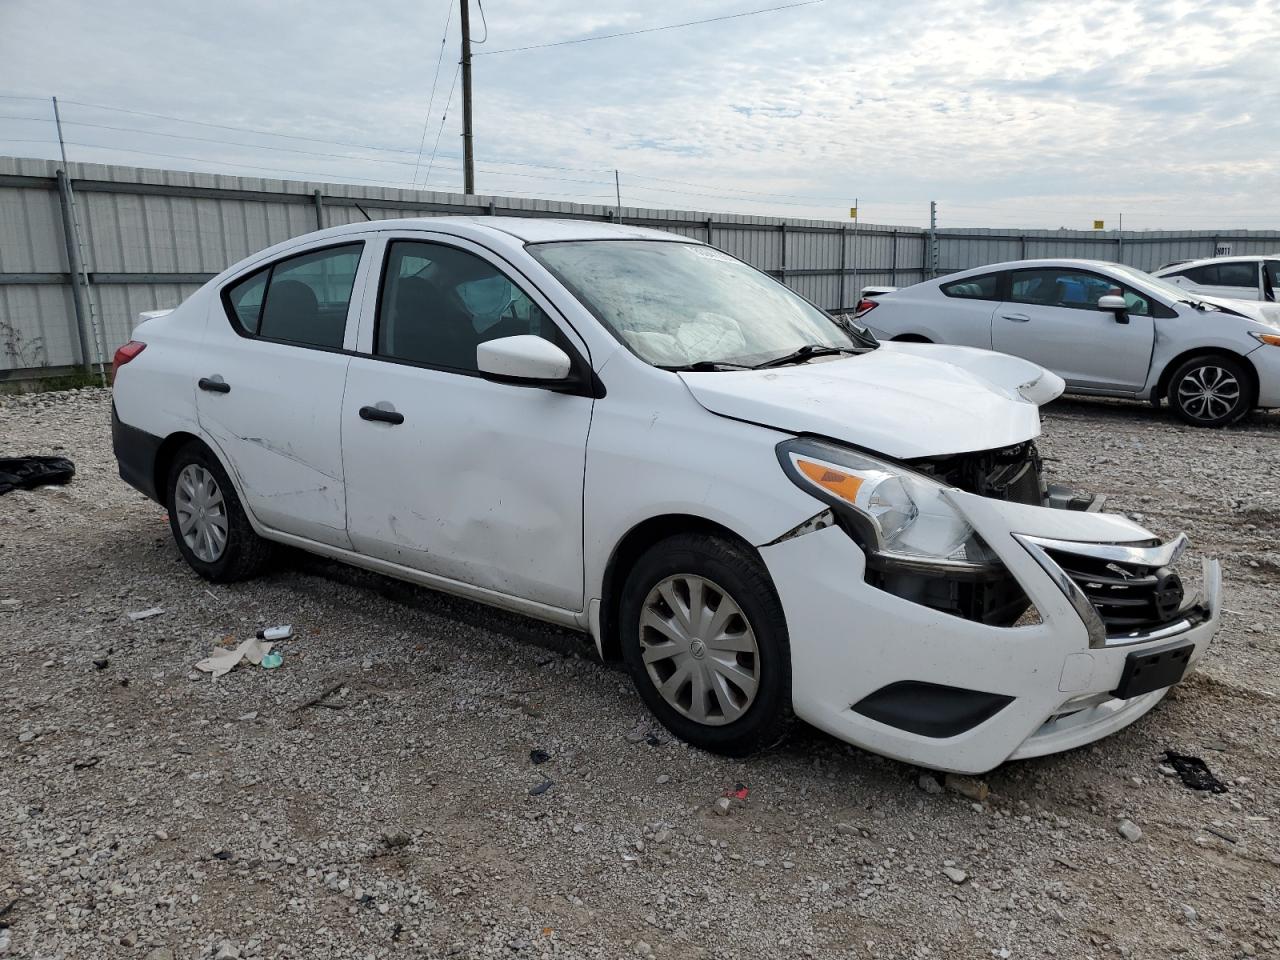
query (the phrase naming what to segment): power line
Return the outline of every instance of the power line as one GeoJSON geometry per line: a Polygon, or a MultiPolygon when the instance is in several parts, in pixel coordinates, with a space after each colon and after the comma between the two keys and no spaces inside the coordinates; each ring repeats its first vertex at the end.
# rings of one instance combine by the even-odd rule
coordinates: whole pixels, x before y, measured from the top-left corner
{"type": "Polygon", "coordinates": [[[428,130],[435,94],[437,88],[439,72],[443,59],[451,19],[453,0],[450,0],[447,9],[446,23],[443,32],[429,100],[424,122],[414,169],[413,182],[416,186],[418,172],[428,130]]]}
{"type": "Polygon", "coordinates": [[[445,106],[430,160],[428,165],[426,177],[424,179],[424,188],[429,181],[432,167],[435,159],[444,125],[447,119],[448,109],[451,104],[454,91],[459,74],[461,71],[461,64],[459,64],[456,69],[445,106]]]}
{"type": "Polygon", "coordinates": [[[748,17],[822,3],[825,0],[801,0],[801,1],[768,8],[678,23],[601,35],[556,41],[476,53],[475,56],[483,56],[510,53],[626,37],[748,17]]]}

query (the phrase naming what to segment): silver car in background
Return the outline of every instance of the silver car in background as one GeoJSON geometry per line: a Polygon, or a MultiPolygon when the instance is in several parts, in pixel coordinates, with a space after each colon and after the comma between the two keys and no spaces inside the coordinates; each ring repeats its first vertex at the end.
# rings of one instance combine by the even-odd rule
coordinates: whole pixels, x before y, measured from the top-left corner
{"type": "Polygon", "coordinates": [[[861,300],[856,314],[880,339],[965,345],[1017,355],[1046,367],[1064,378],[1069,393],[1169,402],[1175,414],[1191,425],[1219,427],[1236,422],[1255,408],[1280,407],[1280,305],[1205,296],[1189,292],[1140,270],[1112,263],[1083,260],[1025,260],[978,267],[861,300]]]}

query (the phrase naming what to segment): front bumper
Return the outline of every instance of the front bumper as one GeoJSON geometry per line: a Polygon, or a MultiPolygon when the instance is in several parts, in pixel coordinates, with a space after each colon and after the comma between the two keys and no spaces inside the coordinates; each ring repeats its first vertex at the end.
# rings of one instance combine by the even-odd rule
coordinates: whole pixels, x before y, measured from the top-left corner
{"type": "Polygon", "coordinates": [[[1263,345],[1245,355],[1253,365],[1258,377],[1259,388],[1257,406],[1264,408],[1280,408],[1280,348],[1269,345],[1263,345]]]}
{"type": "Polygon", "coordinates": [[[1042,755],[1092,742],[1129,724],[1151,709],[1167,691],[1158,690],[1121,701],[1109,695],[1120,685],[1128,655],[1191,643],[1191,664],[1202,658],[1221,621],[1220,574],[1216,561],[1205,561],[1200,598],[1188,615],[1157,630],[1107,637],[1080,607],[1080,599],[1022,541],[1026,539],[1094,544],[1150,545],[1155,536],[1121,516],[1028,506],[951,491],[949,496],[1024,589],[1041,622],[1011,627],[996,627],[944,613],[870,586],[864,579],[865,555],[842,529],[830,527],[775,543],[760,549],[782,600],[790,634],[794,709],[799,717],[852,744],[914,764],[955,772],[982,773],[1009,759],[1042,755]],[[938,722],[939,690],[989,695],[990,709],[959,709],[965,723],[938,722]],[[873,719],[853,707],[893,690],[889,713],[919,710],[917,721],[873,719]]]}

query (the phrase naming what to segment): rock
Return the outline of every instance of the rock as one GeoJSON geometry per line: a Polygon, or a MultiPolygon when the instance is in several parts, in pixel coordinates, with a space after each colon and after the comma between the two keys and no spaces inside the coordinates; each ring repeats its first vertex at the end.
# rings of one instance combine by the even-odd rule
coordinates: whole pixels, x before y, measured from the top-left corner
{"type": "Polygon", "coordinates": [[[633,947],[633,952],[640,957],[648,957],[652,956],[652,949],[648,943],[642,940],[638,940],[633,947]]]}
{"type": "Polygon", "coordinates": [[[94,668],[100,671],[106,669],[109,665],[109,660],[104,657],[95,659],[92,661],[94,668]]]}
{"type": "Polygon", "coordinates": [[[1195,923],[1198,919],[1198,913],[1194,908],[1184,903],[1181,907],[1181,911],[1184,918],[1188,923],[1195,923]]]}
{"type": "Polygon", "coordinates": [[[219,945],[213,960],[240,960],[241,954],[240,950],[228,941],[223,940],[219,945]]]}
{"type": "Polygon", "coordinates": [[[30,743],[35,740],[37,735],[29,731],[21,733],[18,737],[18,742],[21,744],[25,744],[30,743]]]}
{"type": "Polygon", "coordinates": [[[852,836],[860,836],[861,832],[856,825],[846,822],[841,822],[836,825],[836,832],[841,835],[852,836]]]}
{"type": "Polygon", "coordinates": [[[937,779],[933,774],[925,773],[920,775],[918,782],[918,787],[928,794],[935,795],[943,793],[944,789],[937,779]]]}
{"type": "Polygon", "coordinates": [[[1141,829],[1138,825],[1127,819],[1123,819],[1118,822],[1117,829],[1120,835],[1130,842],[1137,842],[1142,838],[1143,834],[1141,829]]]}
{"type": "Polygon", "coordinates": [[[656,779],[656,783],[660,785],[664,785],[670,782],[671,779],[669,775],[665,774],[661,774],[656,779]]]}
{"type": "Polygon", "coordinates": [[[133,931],[129,931],[120,938],[119,943],[125,947],[132,947],[136,945],[138,941],[138,937],[137,933],[133,931]]]}
{"type": "Polygon", "coordinates": [[[961,869],[951,866],[944,866],[942,871],[955,885],[963,884],[968,878],[967,873],[961,869]]]}
{"type": "Polygon", "coordinates": [[[730,812],[732,804],[731,799],[727,797],[720,797],[715,804],[715,810],[718,815],[724,816],[728,816],[730,812]]]}
{"type": "Polygon", "coordinates": [[[954,774],[946,774],[945,783],[947,789],[980,803],[986,801],[990,792],[989,786],[983,780],[973,777],[954,774]]]}

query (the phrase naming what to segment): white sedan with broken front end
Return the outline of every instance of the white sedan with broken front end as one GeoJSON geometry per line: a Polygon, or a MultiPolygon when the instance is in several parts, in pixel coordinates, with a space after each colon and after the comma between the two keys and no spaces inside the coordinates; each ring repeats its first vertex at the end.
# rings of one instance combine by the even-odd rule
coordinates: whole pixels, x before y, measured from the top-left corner
{"type": "Polygon", "coordinates": [[[969,772],[1090,742],[1142,717],[1205,652],[1220,620],[1218,565],[1205,562],[1198,591],[1183,583],[1184,536],[1165,541],[1124,517],[1092,511],[1090,499],[1044,482],[1036,445],[1040,405],[1061,393],[1062,380],[1031,362],[982,350],[878,342],[861,325],[840,323],[764,274],[705,244],[663,233],[611,224],[486,218],[402,220],[351,225],[292,239],[232,266],[167,315],[144,322],[116,356],[113,429],[121,476],[167,508],[177,549],[200,576],[222,583],[264,570],[280,543],[591,633],[601,657],[624,660],[642,698],[669,729],[695,746],[739,756],[775,741],[792,714],[856,745],[928,767],[969,772]]]}

